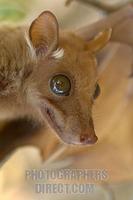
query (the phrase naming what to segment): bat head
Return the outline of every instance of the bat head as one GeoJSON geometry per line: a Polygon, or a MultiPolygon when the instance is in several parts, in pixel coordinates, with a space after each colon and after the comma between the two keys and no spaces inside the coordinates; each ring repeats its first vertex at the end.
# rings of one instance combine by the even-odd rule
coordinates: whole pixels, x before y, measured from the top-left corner
{"type": "Polygon", "coordinates": [[[92,107],[95,100],[100,92],[100,88],[98,84],[96,53],[106,45],[110,38],[112,30],[108,29],[100,33],[94,38],[88,42],[82,39],[78,36],[73,33],[67,32],[60,32],[58,26],[57,20],[53,14],[47,11],[41,14],[31,25],[29,31],[29,36],[37,58],[37,66],[33,76],[36,76],[37,89],[41,96],[41,106],[40,108],[43,115],[47,121],[49,125],[55,132],[59,137],[63,141],[68,144],[92,144],[97,141],[97,137],[95,134],[92,115],[92,107]]]}
{"type": "MultiPolygon", "coordinates": [[[[83,144],[81,145],[93,144],[97,141],[97,137],[95,133],[92,114],[92,108],[93,104],[100,92],[100,88],[98,84],[98,73],[96,57],[97,52],[104,47],[109,40],[111,35],[111,30],[109,29],[103,31],[89,41],[84,40],[74,33],[64,31],[59,31],[58,23],[55,16],[50,11],[45,11],[33,21],[28,31],[28,38],[26,35],[26,40],[15,44],[15,39],[12,43],[12,49],[16,44],[15,64],[12,71],[19,67],[22,69],[17,73],[16,71],[16,77],[22,78],[19,84],[17,84],[18,89],[13,99],[12,102],[16,101],[15,97],[17,96],[17,99],[21,99],[21,105],[17,104],[20,113],[20,107],[22,107],[21,112],[31,111],[36,110],[40,114],[41,118],[46,120],[49,126],[57,135],[62,141],[68,144],[83,144]],[[18,90],[20,94],[18,98],[18,90]]],[[[10,49],[10,55],[13,55],[13,50],[10,49]]],[[[21,36],[22,38],[22,34],[18,34],[21,36]]],[[[25,38],[23,35],[23,41],[25,38]]]]}

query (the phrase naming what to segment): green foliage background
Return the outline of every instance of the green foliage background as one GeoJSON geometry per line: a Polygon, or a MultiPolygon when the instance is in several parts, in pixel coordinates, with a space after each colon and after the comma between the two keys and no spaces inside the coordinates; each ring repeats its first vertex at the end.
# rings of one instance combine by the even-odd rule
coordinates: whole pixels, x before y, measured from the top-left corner
{"type": "Polygon", "coordinates": [[[25,19],[28,13],[28,12],[33,4],[34,0],[0,0],[0,21],[5,21],[14,22],[21,21],[25,19]]]}

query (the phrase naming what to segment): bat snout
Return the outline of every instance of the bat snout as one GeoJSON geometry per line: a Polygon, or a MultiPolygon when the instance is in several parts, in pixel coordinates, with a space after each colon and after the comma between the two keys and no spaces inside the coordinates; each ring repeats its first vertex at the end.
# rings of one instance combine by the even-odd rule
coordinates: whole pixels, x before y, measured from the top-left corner
{"type": "Polygon", "coordinates": [[[80,135],[80,143],[83,145],[95,144],[96,143],[98,139],[95,133],[94,126],[92,118],[90,118],[89,123],[89,127],[82,131],[82,133],[80,135]]]}
{"type": "Polygon", "coordinates": [[[86,132],[80,135],[80,141],[81,145],[85,145],[94,144],[96,143],[98,139],[96,135],[95,134],[91,134],[91,136],[88,131],[88,133],[86,132]]]}
{"type": "Polygon", "coordinates": [[[94,130],[92,129],[88,129],[84,131],[82,131],[82,132],[78,137],[74,138],[75,137],[71,138],[71,141],[68,141],[66,137],[66,141],[63,141],[68,144],[79,145],[83,146],[86,145],[92,145],[96,143],[98,139],[98,137],[96,135],[94,130]]]}
{"type": "Polygon", "coordinates": [[[80,146],[88,145],[92,145],[96,143],[98,139],[95,133],[95,131],[93,121],[92,118],[89,119],[89,123],[85,124],[84,126],[79,123],[79,129],[77,129],[77,127],[78,125],[73,128],[72,126],[71,129],[67,130],[67,132],[65,133],[63,138],[62,138],[65,143],[75,145],[82,145],[80,146]]]}

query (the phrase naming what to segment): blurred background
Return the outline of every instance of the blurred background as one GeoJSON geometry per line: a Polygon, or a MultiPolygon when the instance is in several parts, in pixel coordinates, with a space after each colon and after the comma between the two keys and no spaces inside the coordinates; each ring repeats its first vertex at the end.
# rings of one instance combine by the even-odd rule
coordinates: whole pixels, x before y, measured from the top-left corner
{"type": "MultiPolygon", "coordinates": [[[[67,199],[76,200],[80,199],[85,200],[116,200],[133,200],[133,135],[132,137],[133,130],[132,122],[133,116],[133,101],[126,98],[126,91],[128,88],[128,83],[127,78],[129,74],[132,63],[132,52],[130,48],[116,44],[115,49],[115,54],[113,53],[108,63],[107,61],[108,68],[104,73],[99,81],[103,91],[94,108],[94,116],[96,129],[98,133],[100,142],[95,147],[76,150],[68,147],[64,148],[64,144],[57,144],[58,148],[54,147],[54,152],[50,157],[46,155],[46,160],[42,162],[39,150],[33,147],[18,148],[0,170],[0,200],[40,200],[44,199],[48,200],[53,199],[67,199]],[[33,183],[26,180],[25,175],[25,170],[29,169],[60,168],[72,168],[106,169],[108,172],[109,177],[106,181],[96,185],[96,189],[92,194],[82,195],[36,195],[33,189],[33,183]]],[[[0,0],[0,18],[1,24],[9,23],[18,24],[30,24],[35,17],[45,10],[49,10],[55,14],[62,29],[75,29],[95,22],[127,5],[131,0],[59,0],[11,0],[0,0]]],[[[50,151],[48,147],[47,151],[50,151]]]]}

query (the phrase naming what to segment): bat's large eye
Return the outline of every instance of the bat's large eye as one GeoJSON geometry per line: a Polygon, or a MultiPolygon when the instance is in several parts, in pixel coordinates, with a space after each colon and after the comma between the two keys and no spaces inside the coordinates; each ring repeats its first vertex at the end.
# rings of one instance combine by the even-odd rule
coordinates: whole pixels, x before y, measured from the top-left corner
{"type": "Polygon", "coordinates": [[[100,87],[97,83],[96,87],[93,97],[95,100],[100,94],[100,87]]]}
{"type": "Polygon", "coordinates": [[[68,96],[70,92],[71,88],[71,83],[68,77],[64,75],[60,74],[55,76],[51,79],[50,83],[50,87],[52,91],[53,92],[57,95],[61,95],[68,96]]]}

